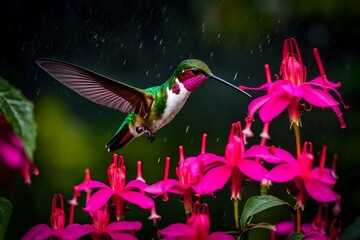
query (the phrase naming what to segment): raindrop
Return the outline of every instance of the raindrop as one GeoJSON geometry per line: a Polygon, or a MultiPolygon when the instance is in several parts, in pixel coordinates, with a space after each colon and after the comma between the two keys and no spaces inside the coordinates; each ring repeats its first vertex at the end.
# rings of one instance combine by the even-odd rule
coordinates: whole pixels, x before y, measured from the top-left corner
{"type": "Polygon", "coordinates": [[[149,70],[147,70],[145,74],[146,75],[150,74],[149,73],[149,70]]]}
{"type": "Polygon", "coordinates": [[[221,35],[220,32],[217,37],[219,39],[221,35]]]}
{"type": "Polygon", "coordinates": [[[188,133],[189,127],[189,125],[187,125],[185,132],[186,133],[188,133]]]}
{"type": "Polygon", "coordinates": [[[124,67],[127,61],[126,58],[123,63],[123,65],[124,67]]]}
{"type": "Polygon", "coordinates": [[[212,58],[213,57],[213,53],[212,51],[209,58],[212,58]]]}
{"type": "Polygon", "coordinates": [[[167,140],[166,136],[164,139],[164,142],[168,141],[167,140]]]}
{"type": "Polygon", "coordinates": [[[162,45],[163,39],[160,39],[159,45],[162,45]]]}
{"type": "Polygon", "coordinates": [[[161,162],[161,158],[159,156],[157,163],[160,163],[161,162]]]}
{"type": "Polygon", "coordinates": [[[157,76],[158,79],[160,77],[160,73],[158,73],[157,76]]]}
{"type": "Polygon", "coordinates": [[[139,46],[140,50],[142,48],[143,44],[143,42],[141,42],[139,46]]]}
{"type": "Polygon", "coordinates": [[[238,72],[236,72],[233,79],[234,80],[237,78],[238,74],[238,72]]]}
{"type": "Polygon", "coordinates": [[[216,141],[219,142],[219,138],[220,139],[218,136],[216,141]]]}

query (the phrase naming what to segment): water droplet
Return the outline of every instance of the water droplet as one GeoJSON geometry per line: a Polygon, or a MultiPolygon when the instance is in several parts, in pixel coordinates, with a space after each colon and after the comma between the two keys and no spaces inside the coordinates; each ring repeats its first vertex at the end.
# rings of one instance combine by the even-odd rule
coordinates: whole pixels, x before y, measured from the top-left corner
{"type": "Polygon", "coordinates": [[[189,125],[187,125],[185,133],[188,133],[189,127],[189,125]]]}
{"type": "Polygon", "coordinates": [[[126,58],[123,63],[123,65],[124,67],[127,61],[126,58]]]}
{"type": "Polygon", "coordinates": [[[233,79],[234,80],[237,78],[238,74],[238,72],[236,72],[233,79]]]}
{"type": "Polygon", "coordinates": [[[219,142],[219,138],[220,139],[218,136],[216,141],[219,142]]]}
{"type": "Polygon", "coordinates": [[[164,139],[164,142],[168,141],[167,140],[166,136],[164,139]]]}
{"type": "Polygon", "coordinates": [[[142,48],[143,44],[143,42],[141,42],[139,46],[140,50],[142,48]]]}
{"type": "Polygon", "coordinates": [[[161,158],[159,157],[157,161],[157,163],[160,163],[161,162],[161,158]]]}

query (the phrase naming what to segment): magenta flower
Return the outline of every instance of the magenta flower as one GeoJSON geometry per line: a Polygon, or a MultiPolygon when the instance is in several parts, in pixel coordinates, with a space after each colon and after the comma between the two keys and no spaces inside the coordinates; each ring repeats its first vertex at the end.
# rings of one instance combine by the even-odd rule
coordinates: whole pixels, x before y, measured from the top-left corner
{"type": "MultiPolygon", "coordinates": [[[[212,155],[203,154],[202,158],[204,163],[205,169],[209,169],[196,187],[196,192],[203,194],[208,194],[222,188],[226,184],[229,179],[231,179],[231,188],[232,194],[231,198],[236,200],[240,199],[241,189],[245,181],[246,176],[257,181],[262,181],[268,172],[261,164],[250,159],[250,158],[255,157],[254,152],[249,152],[245,151],[245,146],[243,134],[241,128],[240,122],[232,124],[230,135],[225,151],[225,157],[218,156],[211,154],[212,155]]],[[[271,158],[271,153],[266,154],[271,158]]],[[[263,157],[267,157],[265,153],[263,157]]]]}
{"type": "Polygon", "coordinates": [[[201,206],[199,202],[195,202],[193,208],[192,216],[187,219],[186,224],[179,223],[173,224],[161,230],[157,233],[166,237],[161,239],[172,240],[215,240],[219,239],[226,240],[235,239],[230,235],[223,232],[215,232],[209,235],[210,225],[210,216],[208,207],[205,203],[201,206]]]}
{"type": "Polygon", "coordinates": [[[22,173],[24,180],[26,184],[31,184],[31,173],[32,173],[38,176],[39,172],[35,165],[30,160],[25,152],[23,144],[21,140],[13,131],[12,127],[6,120],[4,116],[0,113],[0,169],[0,182],[3,183],[8,182],[12,175],[14,171],[18,171],[22,173]]]}
{"type": "Polygon", "coordinates": [[[98,210],[102,207],[106,205],[109,199],[112,198],[116,208],[116,216],[119,221],[122,217],[123,219],[123,214],[125,201],[129,202],[140,207],[144,209],[150,209],[154,207],[154,201],[150,198],[144,195],[141,191],[148,185],[142,181],[138,180],[133,180],[126,184],[126,169],[123,157],[118,155],[114,154],[114,159],[113,163],[109,166],[108,171],[108,175],[110,186],[104,185],[100,182],[96,181],[90,181],[89,186],[83,185],[78,186],[79,190],[82,187],[86,188],[95,187],[99,187],[100,189],[92,195],[88,201],[84,210],[89,212],[93,212],[98,210]]]}
{"type": "Polygon", "coordinates": [[[324,146],[322,153],[320,165],[319,167],[313,168],[313,162],[314,158],[312,154],[312,143],[306,141],[303,146],[302,152],[297,160],[289,154],[284,155],[283,161],[285,162],[274,167],[269,173],[266,178],[274,182],[287,182],[293,179],[297,190],[295,194],[297,199],[297,204],[301,207],[303,207],[308,194],[314,199],[319,202],[330,202],[339,200],[340,196],[333,191],[329,185],[333,185],[336,183],[336,179],[333,173],[333,169],[324,168],[325,162],[325,155],[326,149],[324,146]]]}
{"type": "Polygon", "coordinates": [[[105,206],[93,212],[92,213],[93,224],[76,225],[74,224],[68,227],[67,232],[68,235],[71,235],[72,239],[77,239],[86,235],[91,234],[92,239],[96,240],[107,239],[109,238],[114,239],[133,240],[137,239],[132,233],[135,231],[140,230],[142,226],[141,222],[118,221],[109,224],[110,217],[107,204],[105,206]]]}
{"type": "Polygon", "coordinates": [[[65,228],[65,218],[64,205],[63,198],[61,194],[54,194],[52,201],[52,210],[50,219],[51,223],[51,227],[45,224],[39,224],[31,228],[25,235],[21,240],[42,240],[47,239],[51,237],[55,237],[58,239],[77,239],[72,233],[71,229],[78,228],[82,225],[78,224],[71,224],[65,228]],[[60,207],[57,207],[57,203],[58,199],[60,202],[60,207]]]}
{"type": "Polygon", "coordinates": [[[345,108],[349,108],[342,101],[340,94],[335,88],[340,87],[341,83],[334,83],[327,80],[317,49],[313,50],[320,70],[321,76],[314,79],[306,83],[306,69],[303,65],[298,45],[295,38],[286,39],[284,43],[282,64],[280,70],[280,75],[282,79],[280,79],[272,83],[268,81],[267,83],[257,88],[253,88],[240,86],[241,89],[258,90],[266,90],[267,94],[253,100],[249,105],[248,110],[251,117],[259,110],[259,116],[263,122],[269,122],[277,116],[287,108],[291,124],[301,125],[300,120],[300,113],[299,108],[304,108],[300,101],[303,99],[311,105],[322,108],[331,108],[335,113],[339,120],[341,128],[346,128],[338,103],[329,92],[330,91],[337,95],[345,108]]]}
{"type": "Polygon", "coordinates": [[[192,210],[192,199],[195,192],[194,190],[199,182],[203,175],[203,164],[201,156],[204,155],[205,150],[206,138],[207,134],[203,134],[201,154],[197,157],[189,157],[184,160],[184,154],[182,145],[178,148],[180,153],[178,165],[176,168],[176,173],[178,177],[178,180],[172,179],[168,179],[169,170],[170,166],[170,158],[166,158],[166,164],[165,168],[164,179],[156,183],[151,185],[144,189],[145,192],[155,195],[163,195],[166,202],[168,199],[167,193],[181,194],[183,198],[184,205],[185,211],[188,215],[192,210]]]}

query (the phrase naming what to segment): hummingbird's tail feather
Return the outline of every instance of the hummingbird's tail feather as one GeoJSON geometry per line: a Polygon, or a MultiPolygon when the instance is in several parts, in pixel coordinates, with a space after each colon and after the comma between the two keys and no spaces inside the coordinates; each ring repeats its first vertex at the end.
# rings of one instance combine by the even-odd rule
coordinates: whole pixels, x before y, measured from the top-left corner
{"type": "Polygon", "coordinates": [[[130,131],[128,125],[125,125],[121,130],[112,137],[106,145],[107,150],[111,152],[115,151],[123,147],[124,146],[134,137],[130,131]]]}

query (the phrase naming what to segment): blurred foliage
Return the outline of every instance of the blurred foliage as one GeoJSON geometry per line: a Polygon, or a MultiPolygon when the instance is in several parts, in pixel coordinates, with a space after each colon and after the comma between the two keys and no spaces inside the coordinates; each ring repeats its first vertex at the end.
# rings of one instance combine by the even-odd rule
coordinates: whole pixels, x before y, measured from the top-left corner
{"type": "MultiPolygon", "coordinates": [[[[341,94],[351,109],[343,112],[348,126],[345,130],[340,129],[336,117],[331,110],[313,109],[302,116],[302,139],[314,142],[315,150],[320,150],[322,145],[328,145],[328,163],[335,152],[339,155],[338,170],[339,182],[335,188],[342,196],[343,211],[341,217],[344,228],[352,223],[360,209],[360,187],[355,184],[360,181],[360,162],[357,158],[358,136],[360,125],[360,112],[358,103],[360,66],[359,53],[359,29],[356,25],[359,19],[360,5],[356,0],[303,1],[270,0],[152,1],[106,1],[84,0],[77,1],[37,0],[20,0],[16,1],[1,1],[0,8],[4,10],[0,16],[0,75],[22,90],[26,96],[35,102],[35,111],[38,128],[37,150],[35,154],[35,162],[41,174],[34,178],[31,188],[24,185],[20,177],[10,186],[1,186],[0,195],[5,196],[14,204],[13,214],[7,233],[8,239],[18,239],[32,226],[39,223],[49,223],[51,197],[55,193],[62,193],[66,199],[72,198],[72,187],[82,181],[85,168],[91,168],[92,178],[106,182],[106,169],[112,158],[112,154],[105,151],[104,145],[117,129],[125,115],[89,102],[57,82],[34,65],[36,59],[42,57],[56,58],[77,64],[126,83],[143,88],[163,83],[181,60],[192,57],[204,60],[215,74],[237,85],[258,86],[265,82],[264,63],[270,64],[272,74],[278,74],[281,61],[283,38],[294,37],[298,40],[303,59],[308,68],[308,81],[319,74],[312,53],[312,47],[318,47],[329,79],[342,82],[341,94]]],[[[178,146],[183,144],[186,157],[200,153],[201,133],[208,133],[207,151],[223,154],[231,123],[245,118],[249,100],[209,79],[193,93],[184,108],[171,123],[156,133],[156,141],[151,144],[144,138],[135,139],[119,153],[124,155],[127,166],[127,179],[133,179],[136,175],[136,161],[143,160],[144,177],[149,184],[163,178],[165,156],[171,156],[171,176],[175,176],[175,167],[178,160],[178,146]]],[[[217,198],[206,197],[212,216],[213,230],[227,229],[233,225],[229,188],[216,193],[217,198]]],[[[270,143],[294,152],[294,138],[285,113],[270,124],[270,143]]],[[[158,223],[161,228],[185,218],[177,196],[171,195],[169,202],[164,203],[160,198],[156,200],[158,212],[164,218],[158,223]]],[[[126,215],[129,220],[142,220],[145,229],[139,232],[141,239],[148,239],[156,233],[147,217],[148,213],[134,207],[126,215]]],[[[286,208],[267,214],[254,217],[272,223],[289,218],[286,208]]],[[[243,200],[258,193],[258,185],[252,182],[243,192],[243,200]]],[[[304,215],[304,221],[310,221],[316,210],[316,204],[310,200],[304,215]]],[[[251,234],[251,239],[264,239],[268,231],[251,234]]],[[[283,187],[275,186],[269,190],[272,195],[285,191],[283,187]]],[[[261,130],[260,120],[256,119],[254,132],[257,137],[261,130]]],[[[90,221],[85,213],[76,219],[80,222],[90,221]]],[[[250,144],[258,143],[260,138],[249,139],[250,144]]],[[[254,98],[261,93],[254,93],[254,98]]]]}

